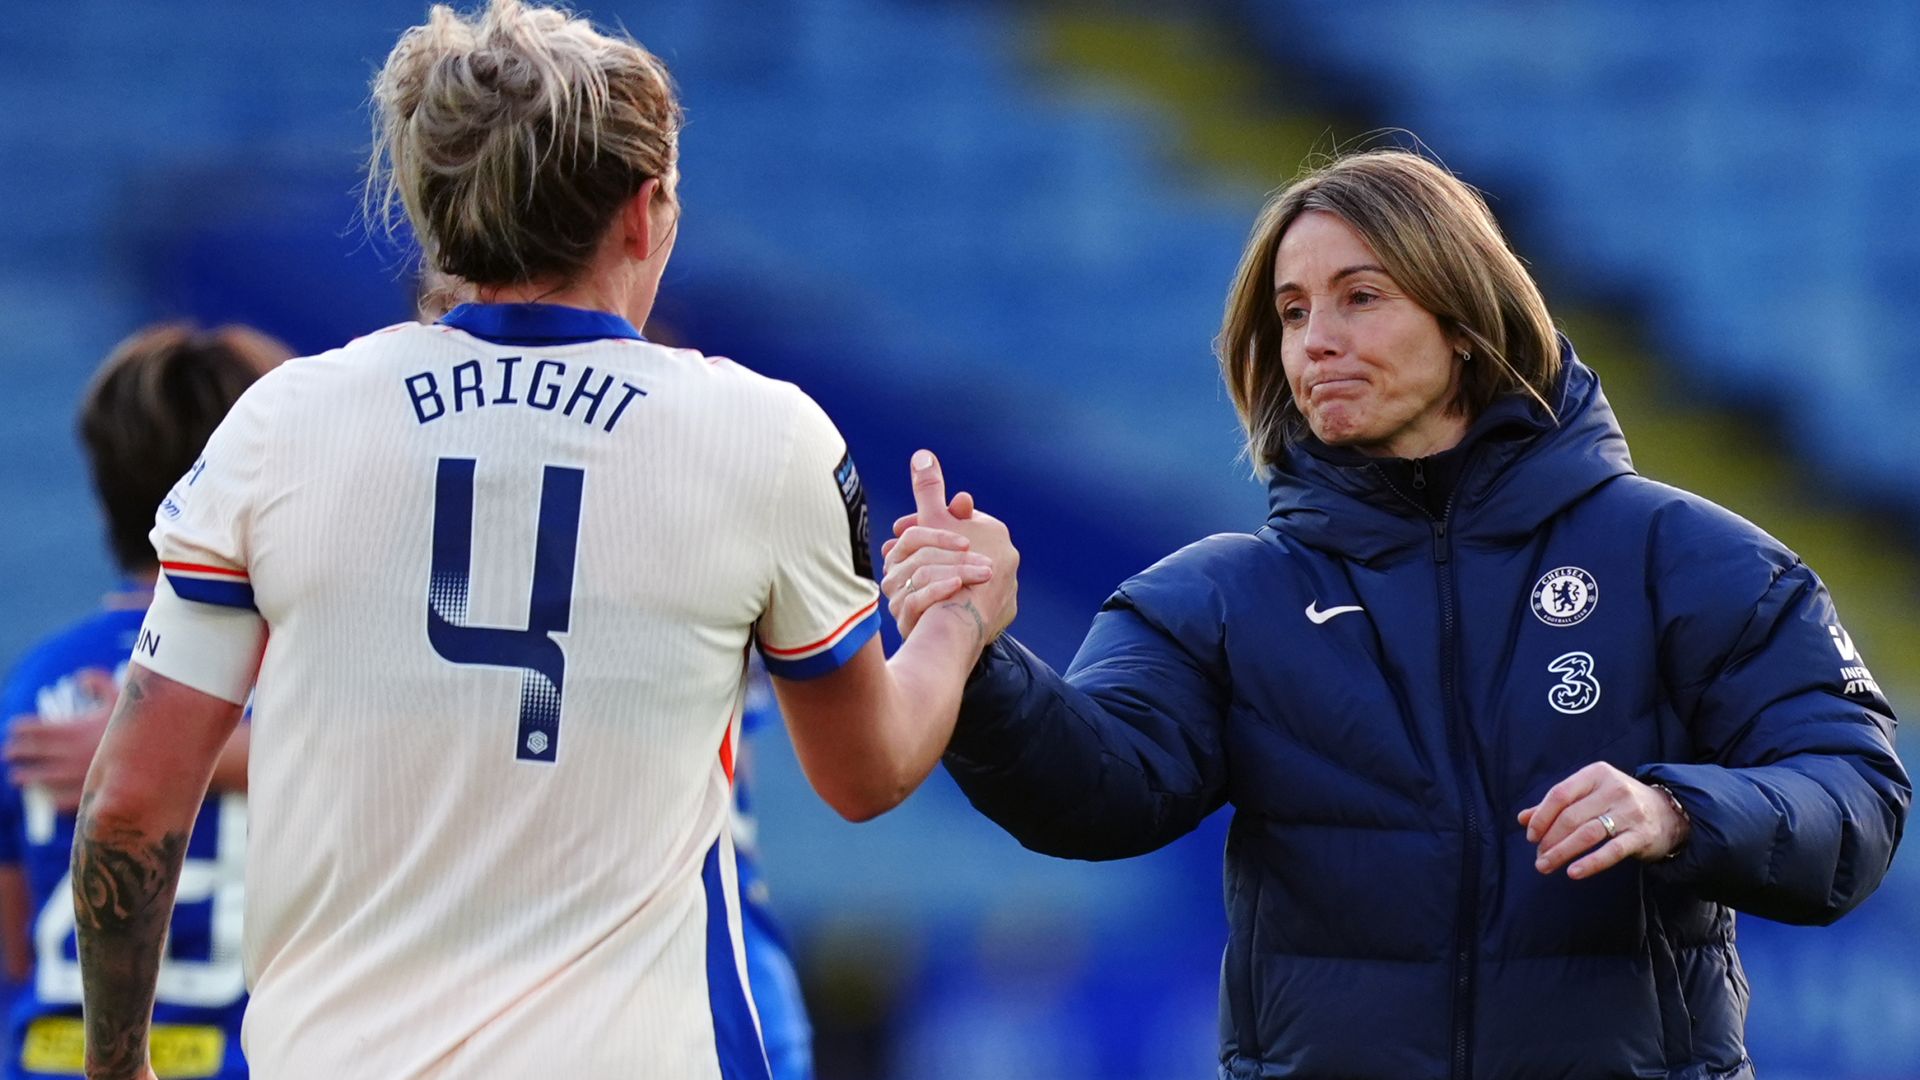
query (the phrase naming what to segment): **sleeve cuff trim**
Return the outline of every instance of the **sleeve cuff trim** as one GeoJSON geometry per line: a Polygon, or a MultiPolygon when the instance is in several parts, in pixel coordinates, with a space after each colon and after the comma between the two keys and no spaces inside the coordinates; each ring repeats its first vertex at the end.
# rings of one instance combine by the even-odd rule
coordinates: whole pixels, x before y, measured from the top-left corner
{"type": "Polygon", "coordinates": [[[778,677],[795,680],[817,678],[837,670],[855,655],[879,630],[880,620],[877,599],[856,614],[826,639],[805,649],[775,650],[763,644],[759,645],[768,673],[778,677]],[[792,654],[815,650],[811,655],[797,657],[792,654]]]}
{"type": "Polygon", "coordinates": [[[245,580],[249,577],[245,571],[231,568],[203,564],[169,561],[162,561],[162,567],[170,573],[184,573],[196,575],[210,575],[245,580]]]}
{"type": "Polygon", "coordinates": [[[761,643],[759,648],[765,657],[784,659],[799,658],[818,651],[831,645],[858,623],[870,616],[877,616],[878,600],[877,596],[826,636],[811,644],[790,648],[777,648],[761,643]]]}
{"type": "Polygon", "coordinates": [[[250,611],[256,610],[254,595],[250,583],[243,574],[236,577],[233,571],[195,568],[191,571],[180,569],[182,564],[164,564],[166,580],[176,595],[185,600],[250,611]]]}

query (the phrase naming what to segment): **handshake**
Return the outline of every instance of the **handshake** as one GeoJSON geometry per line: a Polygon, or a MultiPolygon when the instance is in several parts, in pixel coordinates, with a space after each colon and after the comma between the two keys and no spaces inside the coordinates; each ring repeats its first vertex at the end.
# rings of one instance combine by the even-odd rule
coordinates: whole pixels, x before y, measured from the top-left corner
{"type": "Polygon", "coordinates": [[[963,491],[948,499],[939,461],[929,450],[919,450],[912,456],[911,471],[916,510],[893,523],[893,537],[882,546],[885,571],[880,585],[904,639],[929,612],[966,620],[977,635],[978,647],[983,648],[1009,626],[1016,613],[1019,554],[1004,523],[975,507],[971,494],[963,491]]]}

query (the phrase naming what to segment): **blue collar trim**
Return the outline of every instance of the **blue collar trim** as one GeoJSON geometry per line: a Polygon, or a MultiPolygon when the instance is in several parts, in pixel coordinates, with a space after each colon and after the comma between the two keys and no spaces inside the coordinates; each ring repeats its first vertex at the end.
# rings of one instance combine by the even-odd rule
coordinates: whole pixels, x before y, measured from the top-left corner
{"type": "Polygon", "coordinates": [[[544,303],[517,303],[495,304],[465,303],[456,307],[441,318],[441,323],[497,344],[534,346],[571,344],[612,338],[645,341],[641,333],[625,318],[611,313],[544,303]]]}

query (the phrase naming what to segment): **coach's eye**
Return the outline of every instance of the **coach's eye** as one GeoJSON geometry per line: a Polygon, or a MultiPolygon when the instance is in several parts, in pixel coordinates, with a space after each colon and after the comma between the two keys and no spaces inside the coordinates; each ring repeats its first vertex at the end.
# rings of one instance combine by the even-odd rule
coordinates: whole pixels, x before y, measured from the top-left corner
{"type": "Polygon", "coordinates": [[[1294,325],[1303,321],[1307,315],[1306,308],[1296,305],[1284,305],[1279,313],[1284,325],[1294,325]]]}
{"type": "Polygon", "coordinates": [[[1350,294],[1350,302],[1356,305],[1364,306],[1378,299],[1378,294],[1371,291],[1362,289],[1356,290],[1350,294]]]}

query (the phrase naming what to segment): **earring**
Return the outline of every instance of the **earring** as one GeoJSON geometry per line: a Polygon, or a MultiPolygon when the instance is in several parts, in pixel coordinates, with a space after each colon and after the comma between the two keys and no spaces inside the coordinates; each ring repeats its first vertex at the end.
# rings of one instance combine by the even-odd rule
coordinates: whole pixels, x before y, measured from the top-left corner
{"type": "Polygon", "coordinates": [[[1456,351],[1456,356],[1459,361],[1464,364],[1472,359],[1472,355],[1470,351],[1466,349],[1461,349],[1456,351]]]}

